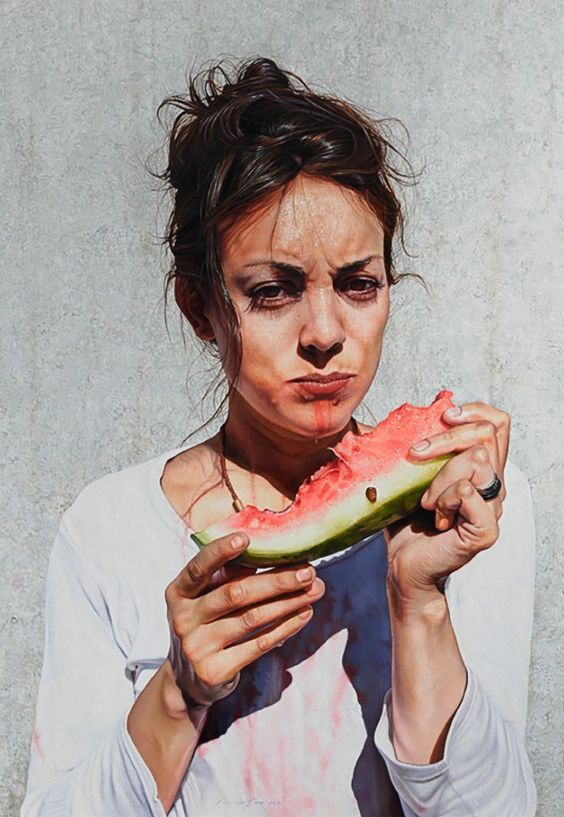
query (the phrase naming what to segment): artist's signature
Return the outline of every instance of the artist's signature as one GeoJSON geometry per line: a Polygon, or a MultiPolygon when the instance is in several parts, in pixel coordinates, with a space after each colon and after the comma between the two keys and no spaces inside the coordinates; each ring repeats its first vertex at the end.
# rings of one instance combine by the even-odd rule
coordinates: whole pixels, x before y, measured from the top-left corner
{"type": "Polygon", "coordinates": [[[221,798],[212,806],[213,810],[221,806],[240,807],[242,812],[255,807],[266,813],[266,806],[272,806],[281,805],[281,800],[261,799],[255,799],[257,798],[247,799],[229,800],[221,798]]]}

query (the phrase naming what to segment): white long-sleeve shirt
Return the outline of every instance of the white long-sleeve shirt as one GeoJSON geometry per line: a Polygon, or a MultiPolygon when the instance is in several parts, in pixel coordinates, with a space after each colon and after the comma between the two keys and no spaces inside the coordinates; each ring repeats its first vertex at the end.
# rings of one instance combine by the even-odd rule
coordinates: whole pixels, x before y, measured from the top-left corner
{"type": "MultiPolygon", "coordinates": [[[[463,699],[450,725],[443,759],[427,766],[398,762],[391,740],[388,716],[391,640],[385,588],[386,546],[380,533],[343,552],[314,562],[327,590],[314,607],[314,616],[301,632],[245,669],[234,693],[211,708],[203,735],[169,814],[178,817],[384,817],[534,817],[536,794],[524,743],[532,618],[535,538],[530,491],[524,474],[509,460],[505,474],[507,494],[497,543],[447,579],[446,592],[450,614],[469,677],[463,699]]],[[[20,817],[164,817],[154,779],[127,731],[127,717],[135,699],[166,658],[170,644],[164,590],[197,550],[189,535],[191,531],[169,503],[159,483],[166,461],[185,449],[178,448],[143,463],[107,475],[87,485],[64,514],[50,555],[46,590],[44,658],[36,706],[27,789],[20,817]]]]}

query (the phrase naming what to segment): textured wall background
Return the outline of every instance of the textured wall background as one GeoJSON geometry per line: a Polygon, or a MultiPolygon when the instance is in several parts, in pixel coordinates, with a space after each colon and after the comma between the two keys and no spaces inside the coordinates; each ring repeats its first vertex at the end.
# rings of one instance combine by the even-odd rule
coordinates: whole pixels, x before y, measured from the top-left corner
{"type": "Polygon", "coordinates": [[[0,554],[3,562],[0,813],[14,817],[23,796],[35,695],[42,657],[44,584],[48,556],[59,517],[84,485],[96,477],[174,447],[198,424],[197,402],[205,380],[205,365],[182,347],[176,312],[170,308],[170,340],[164,329],[161,279],[167,264],[153,237],[167,215],[141,165],[163,137],[153,114],[164,95],[184,89],[184,71],[226,53],[239,57],[262,54],[276,58],[320,89],[334,91],[381,114],[400,116],[412,134],[411,159],[427,168],[416,197],[409,200],[409,246],[418,258],[404,260],[403,267],[420,271],[431,285],[430,296],[414,281],[398,287],[383,361],[368,403],[377,418],[403,401],[427,403],[441,386],[452,388],[458,401],[481,399],[507,409],[513,417],[512,459],[527,473],[533,489],[538,533],[538,588],[530,699],[529,744],[539,790],[541,817],[561,813],[564,721],[562,635],[562,397],[563,217],[562,192],[564,179],[562,30],[564,7],[555,0],[449,2],[444,0],[324,3],[225,0],[148,2],[141,0],[44,0],[41,4],[4,0],[1,13],[3,83],[0,116],[6,132],[1,144],[2,212],[1,340],[7,378],[1,390],[3,452],[0,554]]]}

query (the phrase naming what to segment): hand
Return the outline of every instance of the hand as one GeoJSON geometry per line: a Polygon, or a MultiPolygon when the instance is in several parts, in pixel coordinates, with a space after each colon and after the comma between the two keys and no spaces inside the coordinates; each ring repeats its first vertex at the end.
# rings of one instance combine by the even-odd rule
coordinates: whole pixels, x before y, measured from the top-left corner
{"type": "Polygon", "coordinates": [[[166,587],[165,596],[172,643],[168,657],[186,702],[189,706],[203,708],[228,695],[236,686],[242,669],[302,629],[312,616],[312,603],[322,597],[325,584],[315,576],[315,569],[309,564],[278,568],[257,574],[253,569],[227,564],[249,545],[246,534],[239,533],[214,540],[189,561],[178,576],[166,587]]]}
{"type": "Polygon", "coordinates": [[[494,544],[500,534],[498,524],[506,494],[503,475],[509,444],[510,418],[506,412],[481,402],[463,404],[461,414],[453,417],[445,412],[442,418],[454,427],[450,430],[428,437],[429,445],[421,451],[409,450],[410,459],[421,461],[452,452],[459,452],[442,467],[421,499],[422,510],[384,529],[388,549],[388,584],[396,600],[410,604],[415,600],[419,603],[441,594],[446,577],[469,561],[478,553],[494,544]],[[496,472],[502,484],[501,491],[496,499],[485,501],[476,489],[488,487],[496,472]],[[429,518],[429,511],[434,511],[434,524],[429,518]]]}

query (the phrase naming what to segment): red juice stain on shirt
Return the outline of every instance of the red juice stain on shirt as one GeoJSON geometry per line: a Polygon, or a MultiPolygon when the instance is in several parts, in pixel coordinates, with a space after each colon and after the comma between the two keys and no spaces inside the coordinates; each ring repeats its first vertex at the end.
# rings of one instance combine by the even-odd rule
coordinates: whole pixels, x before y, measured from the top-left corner
{"type": "Polygon", "coordinates": [[[336,685],[334,703],[332,714],[332,719],[335,730],[338,730],[341,726],[341,710],[346,691],[350,685],[350,681],[348,676],[342,668],[341,672],[336,680],[336,685]]]}
{"type": "Polygon", "coordinates": [[[255,798],[255,790],[254,775],[257,759],[255,745],[255,734],[253,720],[252,716],[250,716],[240,722],[245,744],[244,755],[245,759],[242,771],[244,785],[246,794],[249,799],[255,798]]]}
{"type": "Polygon", "coordinates": [[[38,756],[42,760],[44,760],[44,754],[41,743],[41,734],[37,725],[37,715],[34,720],[32,732],[32,743],[38,756]]]}

